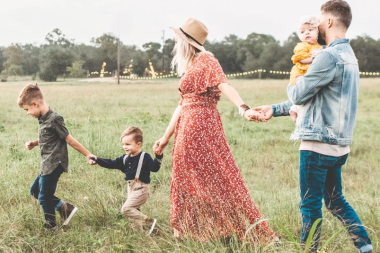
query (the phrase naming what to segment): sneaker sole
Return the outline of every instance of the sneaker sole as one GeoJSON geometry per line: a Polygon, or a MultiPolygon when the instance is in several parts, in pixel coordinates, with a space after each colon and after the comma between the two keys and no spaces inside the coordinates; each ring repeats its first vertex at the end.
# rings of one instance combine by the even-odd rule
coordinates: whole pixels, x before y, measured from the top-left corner
{"type": "Polygon", "coordinates": [[[149,231],[148,236],[150,236],[153,231],[157,221],[158,220],[154,219],[151,229],[149,231]]]}
{"type": "Polygon", "coordinates": [[[75,207],[69,216],[65,221],[62,226],[66,226],[70,221],[75,214],[78,210],[78,209],[79,208],[75,207]]]}

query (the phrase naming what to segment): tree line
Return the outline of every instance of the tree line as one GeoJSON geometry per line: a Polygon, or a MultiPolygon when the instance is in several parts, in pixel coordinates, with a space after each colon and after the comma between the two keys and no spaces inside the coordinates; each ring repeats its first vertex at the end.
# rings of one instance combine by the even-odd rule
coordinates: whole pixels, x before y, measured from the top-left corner
{"type": "MultiPolygon", "coordinates": [[[[134,45],[125,45],[116,37],[111,34],[106,33],[96,38],[92,38],[89,44],[78,44],[72,39],[67,38],[59,29],[55,29],[46,35],[44,43],[40,45],[32,44],[13,44],[7,47],[0,47],[0,72],[1,80],[7,80],[8,76],[19,76],[26,75],[40,78],[45,81],[56,81],[58,76],[65,75],[70,75],[77,78],[84,77],[88,73],[100,72],[104,61],[106,72],[114,72],[117,68],[118,45],[120,53],[121,74],[128,75],[134,74],[140,76],[146,75],[150,69],[149,61],[151,62],[156,72],[166,74],[170,72],[170,63],[173,57],[172,53],[175,43],[173,39],[167,39],[163,45],[156,42],[145,43],[141,48],[134,45]]],[[[295,45],[300,41],[296,33],[291,34],[286,41],[282,43],[270,35],[251,33],[244,39],[232,34],[219,41],[206,41],[204,47],[214,54],[219,61],[226,74],[242,72],[260,69],[283,71],[290,71],[293,65],[291,59],[295,45]]],[[[353,38],[350,43],[358,59],[360,70],[364,72],[380,72],[380,40],[376,40],[366,35],[353,38]]],[[[261,77],[265,78],[270,73],[266,72],[261,77]]]]}

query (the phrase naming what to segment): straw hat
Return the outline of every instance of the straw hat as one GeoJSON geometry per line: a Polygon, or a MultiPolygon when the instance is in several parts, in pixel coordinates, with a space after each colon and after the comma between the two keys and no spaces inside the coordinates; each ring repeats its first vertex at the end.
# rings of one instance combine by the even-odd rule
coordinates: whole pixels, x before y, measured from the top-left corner
{"type": "Polygon", "coordinates": [[[208,30],[206,26],[202,23],[194,18],[189,18],[182,27],[178,28],[169,27],[172,29],[182,38],[187,41],[196,48],[202,51],[206,51],[203,45],[206,40],[208,34],[208,30]]]}

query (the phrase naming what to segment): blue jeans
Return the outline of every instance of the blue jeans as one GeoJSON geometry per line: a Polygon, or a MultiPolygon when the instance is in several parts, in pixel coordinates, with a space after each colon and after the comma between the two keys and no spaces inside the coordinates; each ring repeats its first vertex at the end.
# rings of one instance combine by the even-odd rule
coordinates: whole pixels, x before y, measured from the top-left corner
{"type": "MultiPolygon", "coordinates": [[[[341,173],[342,167],[346,162],[348,154],[340,157],[327,156],[315,152],[307,151],[300,151],[300,189],[301,195],[300,208],[302,216],[302,220],[301,243],[305,244],[310,231],[313,224],[318,218],[322,218],[322,199],[324,199],[325,206],[333,215],[339,219],[343,226],[350,226],[347,229],[356,247],[362,252],[369,252],[372,248],[371,241],[368,234],[355,211],[345,199],[342,192],[342,182],[341,173]]],[[[317,249],[320,235],[320,223],[317,231],[314,236],[314,242],[312,251],[317,249]]]]}
{"type": "Polygon", "coordinates": [[[45,227],[56,227],[55,211],[61,207],[64,202],[60,199],[54,195],[56,190],[58,181],[60,177],[63,172],[63,168],[59,165],[51,174],[43,176],[37,175],[35,180],[30,189],[30,194],[37,199],[38,199],[41,206],[43,210],[45,218],[45,227]]]}

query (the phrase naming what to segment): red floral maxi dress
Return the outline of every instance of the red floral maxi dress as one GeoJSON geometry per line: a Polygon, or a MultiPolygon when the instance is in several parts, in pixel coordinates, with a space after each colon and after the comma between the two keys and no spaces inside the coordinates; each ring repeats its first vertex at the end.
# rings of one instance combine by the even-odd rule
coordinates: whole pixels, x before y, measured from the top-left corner
{"type": "Polygon", "coordinates": [[[180,87],[182,111],[176,126],[174,139],[172,164],[173,170],[171,184],[171,219],[172,227],[184,234],[195,239],[203,241],[225,237],[233,233],[239,234],[240,239],[247,239],[254,244],[258,244],[270,242],[274,238],[274,234],[266,221],[259,223],[245,235],[247,230],[255,223],[264,218],[256,206],[243,179],[226,138],[217,106],[221,93],[217,88],[218,84],[228,82],[219,63],[215,57],[205,51],[195,58],[190,68],[180,81],[180,87]]]}

